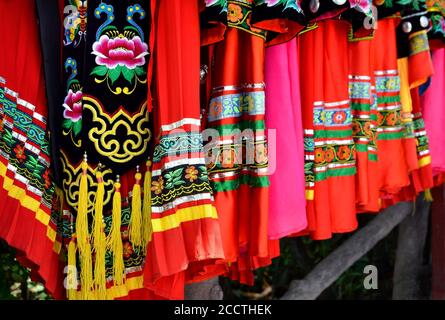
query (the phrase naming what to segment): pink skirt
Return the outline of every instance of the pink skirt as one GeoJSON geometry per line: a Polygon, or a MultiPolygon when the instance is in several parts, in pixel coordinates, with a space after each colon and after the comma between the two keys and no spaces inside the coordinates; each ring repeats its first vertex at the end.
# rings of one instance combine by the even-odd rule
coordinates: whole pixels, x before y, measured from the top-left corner
{"type": "Polygon", "coordinates": [[[304,160],[304,149],[300,94],[297,42],[295,38],[288,42],[267,48],[265,73],[266,81],[266,124],[269,131],[269,161],[270,175],[269,208],[269,218],[268,235],[270,239],[277,239],[297,233],[307,228],[305,189],[304,160]],[[273,136],[273,130],[275,130],[275,140],[273,136]]]}

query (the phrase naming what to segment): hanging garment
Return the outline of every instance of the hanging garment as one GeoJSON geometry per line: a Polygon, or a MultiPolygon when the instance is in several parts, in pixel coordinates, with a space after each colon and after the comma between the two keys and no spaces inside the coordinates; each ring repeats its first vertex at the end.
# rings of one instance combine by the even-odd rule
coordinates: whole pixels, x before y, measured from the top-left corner
{"type": "Polygon", "coordinates": [[[352,127],[356,150],[357,158],[356,192],[357,198],[357,208],[358,212],[378,212],[380,208],[379,201],[379,182],[377,172],[377,120],[376,95],[374,83],[372,48],[372,41],[368,39],[355,39],[350,39],[349,48],[349,95],[351,103],[352,115],[352,127]]]}
{"type": "Polygon", "coordinates": [[[145,164],[149,158],[149,146],[152,136],[152,129],[149,121],[150,103],[147,99],[151,76],[148,65],[152,62],[150,45],[151,31],[151,13],[150,2],[143,6],[131,1],[68,1],[60,9],[64,13],[63,52],[65,95],[63,106],[59,109],[60,137],[59,155],[62,181],[60,187],[64,195],[60,213],[69,226],[62,231],[67,247],[68,265],[71,269],[75,265],[79,273],[72,275],[73,284],[67,290],[69,299],[111,299],[129,296],[145,298],[146,292],[137,291],[143,287],[142,271],[146,244],[150,236],[149,218],[149,208],[142,208],[142,201],[143,175],[147,169],[145,164]]]}
{"type": "Polygon", "coordinates": [[[349,23],[338,20],[325,20],[317,23],[317,28],[300,34],[300,71],[302,96],[303,124],[304,130],[306,190],[308,221],[308,231],[313,239],[328,239],[335,233],[351,232],[357,228],[355,201],[356,154],[352,131],[352,117],[348,86],[348,39],[349,23]]]}
{"type": "Polygon", "coordinates": [[[215,260],[223,258],[219,226],[204,159],[199,114],[199,56],[192,50],[199,51],[198,4],[175,1],[163,2],[150,1],[142,5],[133,1],[92,1],[65,2],[64,58],[66,94],[62,119],[60,154],[63,180],[62,186],[65,197],[63,215],[70,223],[65,236],[69,241],[68,258],[76,259],[80,275],[80,285],[67,291],[70,298],[183,299],[185,282],[201,280],[226,272],[224,265],[216,265],[215,260]],[[184,52],[185,40],[190,49],[184,52]],[[151,93],[152,75],[154,98],[151,93]]]}
{"type": "Polygon", "coordinates": [[[386,201],[387,205],[401,201],[411,201],[415,199],[418,193],[427,190],[432,187],[433,183],[431,164],[431,159],[429,151],[428,141],[420,108],[419,94],[418,87],[427,81],[433,72],[427,36],[427,29],[428,25],[424,22],[426,18],[423,4],[418,8],[411,7],[411,5],[405,5],[401,14],[401,21],[397,28],[398,65],[398,69],[400,76],[400,83],[401,112],[402,122],[405,126],[405,135],[403,140],[406,160],[410,176],[410,184],[402,189],[398,194],[394,195],[392,201],[386,201]]]}
{"type": "Polygon", "coordinates": [[[56,236],[57,230],[61,227],[59,218],[52,209],[52,201],[55,189],[52,178],[47,119],[47,103],[44,80],[44,74],[35,1],[30,0],[20,1],[0,0],[0,25],[3,33],[1,41],[0,64],[0,238],[6,240],[9,245],[17,249],[17,258],[24,265],[30,268],[33,279],[43,283],[50,294],[57,298],[63,297],[63,266],[59,262],[59,254],[61,247],[60,239],[56,236]]]}
{"type": "Polygon", "coordinates": [[[272,149],[272,143],[269,144],[270,153],[276,157],[270,157],[270,169],[269,208],[268,235],[270,239],[279,239],[289,235],[298,233],[307,227],[305,192],[304,161],[304,146],[302,138],[303,134],[300,95],[297,40],[295,38],[285,43],[269,47],[266,50],[265,80],[266,86],[266,123],[268,130],[275,130],[275,148],[272,149]]]}
{"type": "Polygon", "coordinates": [[[199,92],[200,80],[200,41],[198,3],[193,1],[159,1],[157,18],[153,21],[156,26],[155,65],[154,74],[155,98],[154,115],[156,144],[153,155],[152,184],[153,239],[148,246],[144,285],[161,295],[182,300],[184,293],[184,284],[208,279],[226,272],[220,229],[217,212],[213,203],[213,197],[206,168],[201,128],[199,92]]]}
{"type": "Polygon", "coordinates": [[[374,73],[377,98],[378,134],[377,142],[378,158],[378,168],[380,191],[384,194],[397,194],[401,189],[409,184],[409,172],[403,142],[403,138],[405,134],[405,128],[402,124],[400,114],[401,110],[400,97],[400,79],[397,67],[396,27],[399,21],[397,18],[383,18],[385,19],[379,20],[375,35],[372,41],[374,61],[374,73]]]}
{"type": "Polygon", "coordinates": [[[444,93],[445,85],[445,50],[444,48],[432,51],[432,58],[434,69],[434,74],[431,79],[429,87],[425,93],[421,98],[422,110],[424,116],[425,126],[429,139],[429,143],[432,162],[432,167],[434,175],[437,175],[445,171],[445,141],[443,133],[443,126],[445,119],[445,115],[443,106],[445,105],[444,93]]]}
{"type": "Polygon", "coordinates": [[[377,137],[377,104],[374,75],[374,62],[372,48],[372,39],[375,31],[371,22],[373,18],[371,7],[372,1],[350,1],[351,9],[341,16],[351,23],[350,31],[348,36],[349,62],[349,96],[351,105],[353,134],[356,151],[357,172],[356,179],[356,204],[358,212],[378,212],[380,208],[379,201],[379,184],[377,172],[377,147],[376,143],[377,137]]]}
{"type": "MultiPolygon", "coordinates": [[[[207,48],[211,56],[207,80],[211,88],[210,99],[206,113],[206,128],[219,135],[206,144],[209,175],[215,194],[215,202],[221,225],[225,258],[230,264],[230,277],[249,284],[253,283],[252,270],[270,264],[271,258],[279,255],[278,241],[268,241],[268,221],[269,197],[268,160],[265,118],[265,101],[264,68],[266,31],[252,26],[251,17],[254,6],[252,1],[227,1],[227,27],[223,40],[207,48]]],[[[211,43],[221,39],[203,39],[203,43],[211,43]]]]}

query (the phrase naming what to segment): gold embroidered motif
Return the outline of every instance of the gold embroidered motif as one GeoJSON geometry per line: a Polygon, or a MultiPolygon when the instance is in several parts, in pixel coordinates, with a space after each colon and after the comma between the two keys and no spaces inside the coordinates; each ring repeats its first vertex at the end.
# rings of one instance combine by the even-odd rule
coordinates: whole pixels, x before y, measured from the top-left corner
{"type": "Polygon", "coordinates": [[[93,98],[85,95],[83,99],[84,107],[84,111],[90,111],[92,115],[92,122],[88,132],[88,136],[90,140],[94,145],[96,151],[101,155],[108,158],[117,163],[125,163],[131,161],[132,159],[145,153],[148,147],[148,144],[151,138],[151,133],[148,126],[149,118],[147,108],[147,102],[145,102],[139,112],[130,116],[122,108],[111,117],[107,114],[103,112],[100,103],[93,98]],[[117,135],[126,137],[122,143],[116,139],[117,135]]]}
{"type": "MultiPolygon", "coordinates": [[[[68,162],[67,157],[62,151],[61,156],[63,172],[63,188],[67,204],[74,209],[77,210],[79,195],[79,189],[82,172],[81,163],[75,168],[68,162]]],[[[89,189],[88,196],[88,213],[93,213],[94,207],[97,185],[97,181],[95,176],[96,170],[88,166],[88,185],[89,189]]],[[[105,189],[104,206],[105,206],[111,201],[114,188],[114,183],[111,169],[106,169],[102,171],[105,189]]]]}

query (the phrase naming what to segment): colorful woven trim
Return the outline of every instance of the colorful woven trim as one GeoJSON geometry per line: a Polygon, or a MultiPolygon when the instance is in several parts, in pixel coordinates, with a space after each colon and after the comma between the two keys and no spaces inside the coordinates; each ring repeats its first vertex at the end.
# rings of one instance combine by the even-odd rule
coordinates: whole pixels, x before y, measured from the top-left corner
{"type": "Polygon", "coordinates": [[[242,184],[257,187],[269,187],[268,172],[268,152],[267,139],[265,133],[265,100],[264,83],[258,83],[239,86],[229,86],[214,88],[208,111],[208,128],[213,129],[219,135],[205,146],[210,180],[211,180],[215,191],[228,191],[237,189],[242,184]]]}
{"type": "Polygon", "coordinates": [[[319,101],[314,103],[314,163],[313,171],[316,182],[332,177],[353,175],[356,173],[355,148],[354,140],[352,138],[352,116],[349,99],[344,101],[328,102],[319,101]]]}
{"type": "Polygon", "coordinates": [[[211,204],[213,200],[212,190],[208,176],[203,149],[203,141],[201,133],[199,119],[184,119],[175,123],[162,126],[162,133],[154,151],[151,189],[152,195],[152,207],[154,232],[160,232],[178,227],[183,222],[204,218],[216,218],[216,214],[211,204]],[[193,210],[186,210],[192,208],[203,214],[193,214],[193,210]]]}
{"type": "Polygon", "coordinates": [[[351,102],[351,108],[353,117],[352,122],[353,137],[356,145],[356,152],[366,152],[370,161],[377,161],[377,147],[376,143],[377,135],[377,97],[375,93],[375,88],[371,85],[371,77],[363,75],[349,75],[349,94],[351,102]]]}
{"type": "Polygon", "coordinates": [[[3,179],[2,188],[8,192],[8,196],[19,201],[21,206],[35,213],[35,219],[47,227],[47,236],[50,241],[55,243],[54,250],[58,253],[60,249],[60,243],[56,244],[56,231],[57,225],[56,218],[51,216],[51,204],[54,190],[50,169],[49,146],[46,131],[46,118],[35,111],[36,107],[30,103],[20,98],[20,94],[6,87],[6,81],[0,77],[0,175],[3,179]]]}
{"type": "Polygon", "coordinates": [[[403,138],[405,135],[405,127],[402,123],[400,97],[400,78],[397,70],[384,70],[375,72],[376,89],[377,97],[377,120],[378,126],[377,131],[379,140],[390,140],[403,138]]]}

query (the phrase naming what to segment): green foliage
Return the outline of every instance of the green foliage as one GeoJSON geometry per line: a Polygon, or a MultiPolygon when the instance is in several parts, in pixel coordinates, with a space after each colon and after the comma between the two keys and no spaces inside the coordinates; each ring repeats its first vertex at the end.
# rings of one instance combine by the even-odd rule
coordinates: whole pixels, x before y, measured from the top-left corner
{"type": "Polygon", "coordinates": [[[0,300],[46,300],[50,299],[49,295],[45,292],[44,288],[41,284],[35,283],[30,280],[30,271],[20,265],[15,258],[16,254],[4,241],[0,241],[0,300]]]}

